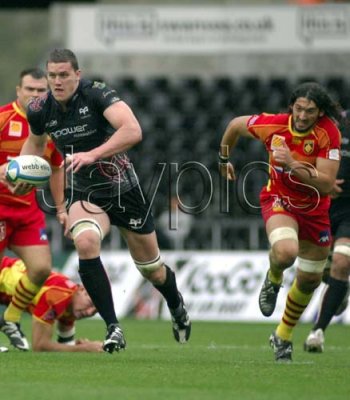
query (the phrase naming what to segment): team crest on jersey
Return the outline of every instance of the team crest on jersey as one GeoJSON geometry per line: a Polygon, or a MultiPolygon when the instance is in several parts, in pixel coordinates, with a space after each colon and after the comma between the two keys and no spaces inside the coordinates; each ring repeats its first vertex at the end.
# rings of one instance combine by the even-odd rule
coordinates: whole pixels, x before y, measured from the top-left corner
{"type": "Polygon", "coordinates": [[[313,153],[315,144],[314,140],[305,140],[303,144],[303,149],[304,153],[308,155],[313,153]]]}
{"type": "Polygon", "coordinates": [[[0,242],[4,240],[6,237],[6,222],[4,221],[0,221],[0,242]]]}
{"type": "Polygon", "coordinates": [[[282,199],[276,196],[275,198],[274,196],[274,202],[273,200],[272,208],[273,212],[280,212],[284,211],[284,209],[282,199]]]}
{"type": "Polygon", "coordinates": [[[9,130],[8,135],[14,137],[21,137],[22,133],[22,122],[18,121],[10,121],[9,130]]]}

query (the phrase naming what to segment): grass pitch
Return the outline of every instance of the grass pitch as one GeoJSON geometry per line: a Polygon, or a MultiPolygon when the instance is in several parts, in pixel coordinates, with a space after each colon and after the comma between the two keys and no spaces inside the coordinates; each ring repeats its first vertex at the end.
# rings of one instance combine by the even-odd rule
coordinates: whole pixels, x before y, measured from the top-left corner
{"type": "MultiPolygon", "coordinates": [[[[327,400],[348,399],[350,391],[350,327],[340,325],[332,325],[327,332],[325,354],[309,354],[302,351],[302,344],[310,329],[310,325],[301,325],[295,330],[293,364],[275,364],[272,351],[268,345],[268,337],[276,325],[268,324],[194,322],[191,340],[187,345],[178,345],[172,337],[169,321],[139,321],[126,319],[122,323],[127,342],[127,351],[113,354],[67,353],[24,353],[12,349],[7,353],[0,353],[0,394],[2,400],[118,400],[152,400],[157,399],[220,400],[224,399],[271,400],[295,399],[300,400],[327,400]]],[[[104,324],[98,320],[85,320],[78,323],[78,336],[99,340],[104,337],[104,324]]],[[[22,326],[25,332],[30,332],[30,317],[24,319],[22,326]]],[[[8,340],[1,334],[1,345],[5,344],[8,340]]]]}

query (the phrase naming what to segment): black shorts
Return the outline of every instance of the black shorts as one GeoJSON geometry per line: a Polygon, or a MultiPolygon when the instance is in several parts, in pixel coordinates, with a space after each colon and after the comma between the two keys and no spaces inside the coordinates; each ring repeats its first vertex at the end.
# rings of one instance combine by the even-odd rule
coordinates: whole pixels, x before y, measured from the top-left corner
{"type": "Polygon", "coordinates": [[[112,225],[125,228],[140,234],[146,234],[151,233],[155,230],[154,221],[149,201],[146,198],[139,187],[135,187],[127,192],[111,198],[101,198],[89,196],[88,193],[75,191],[73,193],[69,193],[69,188],[66,194],[70,201],[70,205],[78,201],[87,201],[100,207],[108,216],[112,225]]]}
{"type": "Polygon", "coordinates": [[[342,237],[350,238],[350,215],[349,198],[340,198],[332,201],[330,212],[331,229],[333,238],[334,241],[342,237]]]}

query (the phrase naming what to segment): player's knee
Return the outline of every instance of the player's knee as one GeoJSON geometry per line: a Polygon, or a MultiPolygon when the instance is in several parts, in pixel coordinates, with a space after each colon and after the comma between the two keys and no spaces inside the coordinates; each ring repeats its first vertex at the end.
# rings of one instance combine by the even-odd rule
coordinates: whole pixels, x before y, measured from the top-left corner
{"type": "MultiPolygon", "coordinates": [[[[339,248],[338,251],[333,253],[331,269],[331,276],[336,279],[342,280],[346,280],[349,278],[350,272],[350,257],[346,254],[339,252],[339,248]]],[[[337,247],[336,245],[335,250],[337,247]]]]}
{"type": "Polygon", "coordinates": [[[158,256],[154,259],[149,261],[143,262],[138,261],[134,259],[134,262],[137,268],[144,277],[152,281],[152,283],[158,284],[156,282],[164,280],[163,266],[164,264],[160,256],[160,254],[158,254],[158,256]]]}
{"type": "Polygon", "coordinates": [[[71,234],[76,248],[81,258],[81,256],[89,258],[95,256],[99,253],[102,239],[103,239],[103,232],[99,224],[95,220],[91,219],[82,219],[75,222],[70,229],[71,234]]]}
{"type": "Polygon", "coordinates": [[[28,277],[32,283],[37,284],[35,285],[41,286],[46,280],[49,276],[51,272],[51,266],[48,262],[44,264],[38,265],[36,269],[34,270],[28,271],[28,277]]]}
{"type": "Polygon", "coordinates": [[[269,236],[269,241],[272,248],[272,252],[273,258],[276,263],[277,264],[284,269],[292,266],[298,254],[298,239],[297,232],[293,228],[287,227],[277,228],[272,231],[269,236]]]}
{"type": "Polygon", "coordinates": [[[320,285],[322,278],[322,273],[320,272],[308,272],[301,270],[300,269],[298,265],[297,274],[297,279],[298,287],[301,291],[302,292],[306,294],[311,293],[313,293],[316,288],[320,285]]]}
{"type": "Polygon", "coordinates": [[[336,243],[333,250],[333,261],[334,263],[335,259],[338,264],[342,264],[345,268],[350,268],[350,243],[346,242],[342,242],[344,243],[336,243]]]}

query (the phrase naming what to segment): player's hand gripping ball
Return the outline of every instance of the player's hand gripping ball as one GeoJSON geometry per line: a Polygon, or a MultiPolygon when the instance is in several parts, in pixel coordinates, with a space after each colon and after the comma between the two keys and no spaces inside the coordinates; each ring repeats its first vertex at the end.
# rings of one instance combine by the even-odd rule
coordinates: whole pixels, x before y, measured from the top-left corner
{"type": "Polygon", "coordinates": [[[23,155],[14,158],[7,164],[6,171],[6,178],[12,185],[16,185],[18,183],[26,183],[34,186],[39,187],[47,183],[50,178],[52,171],[50,165],[46,160],[41,157],[33,155],[23,155]]]}

